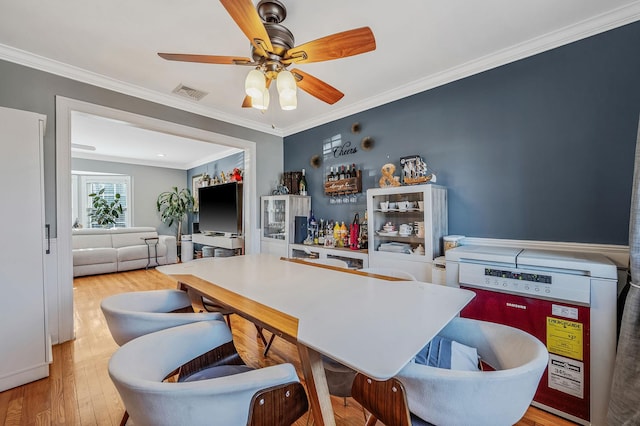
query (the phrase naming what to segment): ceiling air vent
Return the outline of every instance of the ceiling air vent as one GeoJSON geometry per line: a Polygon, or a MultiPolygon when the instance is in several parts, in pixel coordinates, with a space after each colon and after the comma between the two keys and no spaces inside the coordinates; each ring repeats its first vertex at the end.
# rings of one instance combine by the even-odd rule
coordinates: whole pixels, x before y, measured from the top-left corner
{"type": "Polygon", "coordinates": [[[187,98],[198,101],[200,100],[209,93],[202,91],[186,86],[181,83],[171,92],[187,98]]]}

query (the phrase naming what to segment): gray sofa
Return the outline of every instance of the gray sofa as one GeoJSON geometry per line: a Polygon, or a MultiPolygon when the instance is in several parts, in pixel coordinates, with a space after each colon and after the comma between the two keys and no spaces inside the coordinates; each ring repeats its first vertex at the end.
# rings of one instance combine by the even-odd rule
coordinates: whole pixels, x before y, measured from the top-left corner
{"type": "Polygon", "coordinates": [[[154,227],[132,227],[130,228],[92,229],[72,229],[73,265],[74,277],[131,270],[145,268],[148,264],[150,252],[150,266],[178,263],[176,237],[168,235],[159,235],[154,227]],[[156,247],[151,243],[149,249],[143,238],[157,238],[157,264],[155,253],[156,247]]]}

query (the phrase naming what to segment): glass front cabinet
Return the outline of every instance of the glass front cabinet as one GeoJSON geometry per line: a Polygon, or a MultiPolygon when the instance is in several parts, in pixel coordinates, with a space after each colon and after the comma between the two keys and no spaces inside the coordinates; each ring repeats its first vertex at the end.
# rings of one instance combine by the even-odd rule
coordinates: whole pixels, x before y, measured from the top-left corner
{"type": "Polygon", "coordinates": [[[288,256],[288,245],[294,243],[295,229],[295,216],[302,216],[307,217],[309,213],[311,205],[311,201],[310,196],[288,195],[261,196],[261,253],[269,253],[281,256],[288,256]]]}
{"type": "Polygon", "coordinates": [[[447,191],[444,187],[431,184],[368,189],[367,194],[367,206],[369,221],[369,267],[376,267],[401,269],[411,273],[420,281],[430,282],[433,258],[443,255],[442,238],[448,233],[447,191]]]}

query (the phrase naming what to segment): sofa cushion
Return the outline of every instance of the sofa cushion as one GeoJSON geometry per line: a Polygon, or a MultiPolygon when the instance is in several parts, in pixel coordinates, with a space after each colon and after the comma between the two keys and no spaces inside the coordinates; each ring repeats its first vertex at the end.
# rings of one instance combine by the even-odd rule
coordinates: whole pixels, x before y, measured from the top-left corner
{"type": "Polygon", "coordinates": [[[98,234],[90,233],[78,234],[74,233],[72,240],[72,248],[75,249],[102,248],[112,248],[111,235],[107,234],[98,234]]]}
{"type": "Polygon", "coordinates": [[[144,238],[156,238],[159,236],[155,230],[154,231],[138,232],[134,232],[114,233],[111,235],[112,243],[113,248],[121,248],[131,246],[145,245],[144,238]]]}
{"type": "Polygon", "coordinates": [[[73,249],[73,266],[97,264],[114,263],[117,261],[117,253],[116,249],[110,248],[87,248],[83,249],[73,249]]]}
{"type": "MultiPolygon", "coordinates": [[[[120,262],[125,261],[142,259],[147,260],[148,258],[148,253],[151,259],[155,259],[155,249],[153,245],[150,247],[149,252],[147,245],[135,245],[137,246],[122,247],[117,250],[117,260],[120,262]]],[[[165,245],[158,245],[157,249],[158,251],[158,257],[163,257],[166,255],[167,249],[165,245]]]]}
{"type": "Polygon", "coordinates": [[[111,263],[92,264],[86,265],[78,265],[73,267],[73,273],[74,277],[90,275],[110,273],[117,272],[117,265],[115,261],[111,263]]]}

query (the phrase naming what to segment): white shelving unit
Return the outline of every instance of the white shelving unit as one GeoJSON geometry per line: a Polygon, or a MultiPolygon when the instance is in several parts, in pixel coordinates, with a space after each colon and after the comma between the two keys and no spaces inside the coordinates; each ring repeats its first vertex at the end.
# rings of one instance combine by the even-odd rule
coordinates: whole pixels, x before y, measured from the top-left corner
{"type": "Polygon", "coordinates": [[[311,200],[310,196],[288,195],[261,196],[261,252],[273,254],[286,257],[289,251],[288,246],[294,242],[295,228],[295,216],[308,216],[311,206],[311,200]]]}
{"type": "Polygon", "coordinates": [[[401,269],[411,273],[420,281],[431,282],[432,259],[442,254],[442,237],[448,233],[447,204],[447,189],[438,185],[424,184],[420,185],[368,189],[367,194],[367,206],[369,221],[369,266],[401,269]],[[399,233],[402,224],[410,225],[414,229],[408,234],[399,233]],[[416,223],[424,222],[424,233],[417,235],[416,223]],[[385,231],[384,225],[390,223],[395,227],[395,231],[385,231]],[[408,201],[408,205],[399,204],[408,201]]]}
{"type": "Polygon", "coordinates": [[[368,254],[366,250],[352,250],[348,248],[332,248],[315,245],[294,244],[290,244],[288,257],[293,258],[308,258],[329,259],[333,258],[343,260],[349,264],[349,268],[354,269],[368,268],[368,254]]]}
{"type": "Polygon", "coordinates": [[[199,233],[192,235],[192,242],[204,245],[228,249],[237,250],[244,250],[244,239],[241,237],[228,237],[211,235],[207,235],[199,233]]]}

